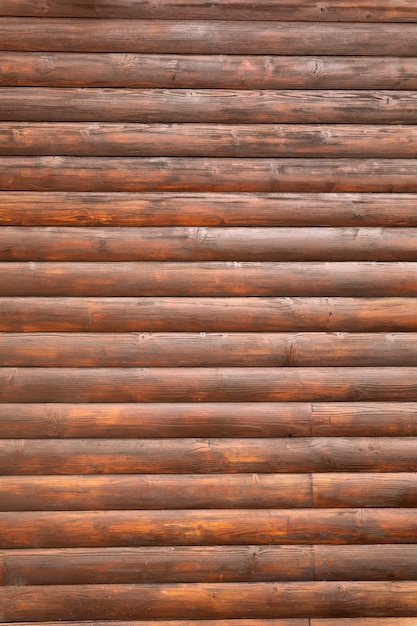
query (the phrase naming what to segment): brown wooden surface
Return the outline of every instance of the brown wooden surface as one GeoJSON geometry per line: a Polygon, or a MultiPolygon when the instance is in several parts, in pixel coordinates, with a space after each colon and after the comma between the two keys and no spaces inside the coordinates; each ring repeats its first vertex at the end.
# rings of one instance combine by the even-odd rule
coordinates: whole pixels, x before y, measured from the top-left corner
{"type": "Polygon", "coordinates": [[[341,226],[391,226],[417,226],[417,217],[414,194],[324,193],[242,193],[217,194],[213,193],[145,193],[13,192],[0,192],[0,224],[15,226],[152,226],[281,226],[294,227],[341,226]]]}
{"type": "Polygon", "coordinates": [[[307,57],[285,56],[178,55],[97,54],[73,53],[0,52],[1,69],[0,86],[47,87],[122,87],[126,88],[225,89],[361,89],[364,82],[368,89],[396,89],[415,90],[417,86],[417,58],[391,57],[351,57],[321,56],[307,57]]]}
{"type": "MultiPolygon", "coordinates": [[[[3,475],[100,474],[147,474],[151,473],[178,474],[197,473],[201,474],[255,472],[265,473],[308,472],[411,472],[415,470],[416,454],[416,438],[327,437],[321,438],[264,438],[158,439],[46,439],[9,439],[0,441],[0,467],[3,475]]],[[[405,496],[413,497],[408,487],[405,496]]],[[[328,487],[331,498],[332,485],[328,487]]]]}
{"type": "Polygon", "coordinates": [[[139,511],[85,511],[81,516],[79,512],[26,512],[0,513],[1,549],[19,548],[112,547],[191,545],[243,545],[252,544],[263,545],[358,544],[362,545],[387,544],[414,544],[417,527],[417,513],[415,508],[387,509],[357,509],[345,508],[341,509],[271,509],[259,510],[247,509],[227,510],[139,511]]]}
{"type": "Polygon", "coordinates": [[[3,0],[0,14],[5,16],[64,17],[113,18],[178,19],[180,11],[182,19],[215,19],[262,20],[327,21],[412,22],[417,21],[415,7],[409,0],[384,0],[372,3],[367,0],[333,0],[331,4],[325,5],[315,0],[307,4],[299,0],[257,0],[256,4],[247,0],[214,0],[208,5],[201,0],[160,0],[156,3],[149,0],[144,0],[139,3],[128,0],[98,0],[80,3],[75,0],[68,0],[64,5],[58,0],[51,0],[46,4],[40,0],[3,0]]]}
{"type": "Polygon", "coordinates": [[[62,123],[56,122],[0,122],[0,156],[54,156],[58,142],[60,155],[73,156],[137,157],[150,156],[201,157],[298,157],[302,156],[350,158],[373,157],[396,158],[414,158],[417,153],[417,127],[413,125],[392,125],[388,126],[359,124],[352,125],[342,124],[190,124],[91,123],[85,122],[62,123]]]}
{"type": "Polygon", "coordinates": [[[178,367],[240,367],[249,357],[251,367],[311,367],[319,365],[326,367],[341,366],[346,367],[417,366],[417,333],[361,333],[357,334],[339,333],[232,333],[210,333],[206,334],[176,333],[109,334],[61,333],[0,333],[0,367],[169,367],[174,361],[178,367]]]}
{"type": "Polygon", "coordinates": [[[27,18],[0,17],[0,37],[2,50],[52,52],[106,52],[162,54],[187,54],[294,55],[347,55],[417,57],[417,26],[411,23],[346,23],[304,22],[214,21],[179,20],[177,15],[175,19],[165,20],[128,20],[113,18],[109,21],[99,19],[27,18]]]}
{"type": "MultiPolygon", "coordinates": [[[[24,87],[24,99],[20,87],[5,87],[1,89],[0,112],[0,121],[37,122],[67,122],[71,121],[163,123],[225,123],[238,124],[266,123],[379,124],[417,124],[417,95],[416,91],[390,90],[373,91],[363,90],[290,90],[286,91],[260,90],[170,89],[119,89],[24,87]]],[[[236,188],[229,191],[240,191],[236,188]]]]}

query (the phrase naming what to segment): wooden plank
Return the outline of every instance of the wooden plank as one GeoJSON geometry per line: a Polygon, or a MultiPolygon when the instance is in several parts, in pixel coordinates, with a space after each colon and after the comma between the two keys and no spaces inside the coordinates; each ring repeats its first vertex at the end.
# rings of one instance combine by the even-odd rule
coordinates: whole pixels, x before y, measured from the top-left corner
{"type": "Polygon", "coordinates": [[[362,474],[349,473],[299,474],[248,474],[169,475],[121,476],[117,475],[95,476],[4,476],[0,478],[0,511],[84,510],[178,509],[216,508],[220,509],[251,508],[279,508],[408,507],[417,506],[417,479],[415,474],[402,472],[362,474]]]}
{"type": "Polygon", "coordinates": [[[3,607],[0,611],[1,620],[40,619],[68,619],[179,618],[286,617],[363,615],[376,616],[405,616],[417,611],[417,582],[324,582],[261,583],[214,583],[143,585],[75,585],[0,588],[0,598],[3,607]]]}
{"type": "MultiPolygon", "coordinates": [[[[106,584],[125,584],[175,582],[240,582],[314,580],[314,556],[312,546],[262,546],[166,547],[86,549],[14,550],[0,552],[0,579],[4,585],[106,584]]],[[[407,546],[411,555],[415,552],[412,546],[407,546]]],[[[403,552],[397,550],[400,560],[405,550],[401,548],[403,552]]]]}
{"type": "Polygon", "coordinates": [[[326,508],[349,507],[406,507],[417,506],[417,477],[415,473],[380,474],[348,474],[344,473],[338,474],[327,473],[323,474],[312,474],[313,506],[326,508]]]}
{"type": "MultiPolygon", "coordinates": [[[[160,626],[311,626],[308,619],[289,618],[287,619],[265,619],[259,620],[255,619],[209,620],[162,620],[158,619],[156,623],[160,626]]],[[[68,622],[68,626],[147,626],[155,622],[147,620],[144,621],[140,620],[130,621],[123,620],[123,622],[111,620],[99,621],[95,620],[86,622],[77,620],[77,622],[68,622]]],[[[398,618],[395,622],[383,624],[380,626],[413,626],[409,620],[398,618]]],[[[5,626],[28,626],[34,622],[4,622],[5,626]]],[[[40,626],[57,626],[63,622],[58,621],[52,622],[39,621],[40,626]]],[[[375,626],[374,622],[369,626],[375,626]]]]}
{"type": "MultiPolygon", "coordinates": [[[[416,194],[319,193],[237,194],[197,193],[193,194],[161,193],[79,193],[73,191],[69,193],[61,192],[0,192],[0,225],[47,226],[161,226],[288,226],[294,227],[327,226],[395,226],[417,227],[416,194]]],[[[312,237],[314,232],[309,228],[312,237]]]]}
{"type": "Polygon", "coordinates": [[[0,578],[3,585],[113,584],[161,583],[178,582],[238,582],[332,580],[417,580],[417,545],[388,545],[326,545],[304,546],[291,545],[273,546],[211,546],[116,548],[4,550],[0,552],[0,578]]]}
{"type": "Polygon", "coordinates": [[[375,157],[384,158],[414,158],[417,154],[417,127],[412,125],[404,126],[353,125],[333,124],[326,125],[264,124],[160,124],[104,123],[74,122],[70,123],[50,122],[0,122],[0,156],[54,156],[58,151],[61,156],[114,156],[235,157],[297,157],[301,156],[351,158],[375,157]]]}
{"type": "Polygon", "coordinates": [[[312,403],[311,407],[312,415],[312,433],[316,436],[343,436],[414,436],[417,432],[417,405],[410,403],[368,403],[357,402],[353,403],[312,403]]]}
{"type": "Polygon", "coordinates": [[[350,546],[314,546],[315,580],[415,580],[417,576],[417,546],[385,545],[363,546],[350,546]]]}
{"type": "Polygon", "coordinates": [[[415,91],[317,90],[272,91],[268,90],[248,91],[197,89],[152,89],[148,90],[77,88],[44,88],[26,87],[24,99],[20,87],[1,87],[0,121],[57,122],[70,121],[164,123],[258,123],[385,124],[417,124],[417,95],[415,91]]]}
{"type": "MultiPolygon", "coordinates": [[[[306,508],[312,506],[311,479],[309,475],[271,474],[241,474],[229,475],[217,474],[199,475],[188,474],[177,476],[162,475],[128,476],[71,476],[67,477],[51,476],[0,476],[0,511],[47,510],[78,510],[181,509],[287,508],[306,508]]],[[[417,501],[417,495],[413,494],[414,484],[411,476],[399,483],[399,489],[409,489],[406,506],[413,506],[417,501]]],[[[325,492],[324,497],[330,500],[332,496],[325,492]]],[[[382,483],[377,474],[375,482],[382,483]]],[[[386,506],[383,500],[381,506],[386,506]]]]}
{"type": "Polygon", "coordinates": [[[264,332],[321,332],[326,331],[349,332],[394,332],[417,331],[417,319],[416,314],[417,298],[258,298],[185,298],[24,298],[0,298],[0,332],[114,332],[115,324],[119,332],[257,332],[261,327],[264,332]]]}
{"type": "Polygon", "coordinates": [[[225,473],[230,474],[255,472],[264,473],[357,472],[415,472],[416,454],[416,439],[411,437],[397,438],[356,438],[326,437],[322,438],[291,438],[275,439],[271,438],[225,439],[216,438],[160,439],[90,439],[0,440],[0,469],[4,476],[22,475],[77,474],[191,474],[225,473]]]}
{"type": "Polygon", "coordinates": [[[417,59],[404,57],[362,57],[312,56],[218,55],[161,55],[103,53],[21,52],[0,52],[0,64],[3,70],[0,79],[0,86],[43,87],[115,87],[149,89],[270,89],[362,89],[365,85],[367,90],[376,89],[414,90],[417,86],[417,59]]]}
{"type": "Polygon", "coordinates": [[[248,367],[228,368],[122,368],[30,368],[0,368],[0,402],[14,403],[59,402],[213,402],[264,402],[353,401],[359,399],[366,401],[389,400],[414,401],[417,381],[417,367],[378,368],[368,367],[257,368],[248,367]]]}
{"type": "Polygon", "coordinates": [[[290,159],[180,158],[127,158],[57,157],[0,157],[0,184],[5,191],[71,191],[75,189],[86,192],[105,191],[109,192],[162,191],[195,192],[295,192],[299,191],[320,192],[417,192],[416,170],[415,161],[411,159],[290,159]]]}
{"type": "MultiPolygon", "coordinates": [[[[116,404],[12,404],[0,403],[0,439],[39,438],[140,438],[223,437],[303,437],[311,435],[311,413],[310,404],[296,403],[232,403],[116,404]]],[[[403,421],[397,418],[395,435],[417,435],[417,406],[411,403],[403,411],[403,421]]],[[[372,435],[368,428],[364,434],[372,435]]],[[[357,427],[356,434],[363,434],[357,427]]],[[[384,413],[389,416],[389,409],[384,413]]]]}
{"type": "Polygon", "coordinates": [[[309,626],[383,626],[414,626],[413,621],[415,618],[392,618],[360,618],[322,619],[312,619],[309,626]]]}
{"type": "Polygon", "coordinates": [[[346,367],[417,366],[417,333],[362,333],[358,334],[340,333],[249,333],[220,334],[162,333],[127,334],[43,333],[0,333],[0,367],[170,367],[174,362],[176,367],[238,367],[243,365],[253,367],[328,367],[341,366],[346,367]]]}
{"type": "Polygon", "coordinates": [[[0,38],[2,50],[72,52],[105,52],[164,54],[219,54],[322,55],[393,56],[408,57],[417,56],[417,26],[411,23],[334,23],[230,21],[155,20],[85,19],[45,18],[41,19],[4,17],[0,19],[0,38]]]}
{"type": "Polygon", "coordinates": [[[0,296],[126,297],[183,297],[256,296],[276,297],[311,296],[360,297],[417,296],[417,263],[400,262],[284,262],[105,262],[8,262],[0,265],[0,296]]]}
{"type": "Polygon", "coordinates": [[[387,0],[371,5],[368,0],[334,0],[329,6],[317,1],[306,3],[299,0],[287,0],[283,1],[269,0],[258,0],[255,5],[252,0],[214,0],[208,5],[202,0],[187,0],[186,4],[181,0],[160,0],[156,3],[151,0],[132,2],[128,0],[97,0],[81,4],[75,0],[69,0],[64,5],[58,0],[52,0],[46,5],[40,0],[2,0],[0,14],[6,16],[58,17],[157,19],[178,19],[179,12],[182,19],[201,19],[240,20],[244,21],[267,20],[314,21],[413,22],[417,22],[415,6],[407,0],[387,0]]]}
{"type": "Polygon", "coordinates": [[[26,512],[0,513],[0,549],[14,548],[117,547],[189,545],[255,545],[366,544],[414,544],[417,530],[417,509],[326,509],[220,510],[212,509],[203,511],[86,511],[81,515],[77,512],[26,512]]]}
{"type": "Polygon", "coordinates": [[[0,256],[3,261],[217,261],[344,261],[417,261],[417,228],[357,227],[316,227],[312,228],[294,227],[169,227],[81,227],[37,227],[3,226],[0,230],[0,256]]]}
{"type": "Polygon", "coordinates": [[[131,438],[234,437],[304,437],[312,435],[319,437],[387,437],[417,437],[417,404],[412,402],[299,403],[249,403],[99,404],[14,404],[0,403],[0,439],[77,438],[131,438]]]}

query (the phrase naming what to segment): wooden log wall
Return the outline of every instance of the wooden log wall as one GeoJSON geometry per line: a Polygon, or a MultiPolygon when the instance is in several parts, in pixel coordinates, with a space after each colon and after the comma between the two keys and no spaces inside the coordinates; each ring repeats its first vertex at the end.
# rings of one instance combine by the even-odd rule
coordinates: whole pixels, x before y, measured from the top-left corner
{"type": "Polygon", "coordinates": [[[210,0],[0,0],[0,619],[1,623],[83,626],[417,626],[417,4],[412,0],[210,0]]]}

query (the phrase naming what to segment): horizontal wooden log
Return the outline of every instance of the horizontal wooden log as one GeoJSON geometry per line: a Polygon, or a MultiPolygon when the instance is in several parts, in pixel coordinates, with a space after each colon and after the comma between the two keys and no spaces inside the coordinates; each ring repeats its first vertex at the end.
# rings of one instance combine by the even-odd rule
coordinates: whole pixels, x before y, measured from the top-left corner
{"type": "Polygon", "coordinates": [[[380,474],[338,474],[327,473],[323,474],[312,474],[312,481],[313,506],[326,508],[349,507],[406,507],[417,506],[417,475],[412,473],[380,474]]]}
{"type": "Polygon", "coordinates": [[[295,56],[191,55],[161,55],[102,53],[97,54],[48,52],[0,52],[1,69],[0,86],[45,87],[116,87],[150,89],[271,89],[377,89],[414,90],[417,86],[417,58],[397,57],[379,57],[295,56]]]}
{"type": "Polygon", "coordinates": [[[68,619],[179,618],[286,617],[366,615],[373,616],[405,616],[417,611],[417,582],[338,582],[320,582],[266,583],[218,583],[147,585],[94,585],[15,587],[0,589],[1,606],[0,615],[1,620],[50,619],[68,619]]]}
{"type": "Polygon", "coordinates": [[[128,438],[237,437],[305,437],[309,436],[328,437],[373,437],[417,437],[417,404],[412,402],[299,403],[238,403],[110,404],[14,404],[0,403],[0,439],[77,438],[128,438]]]}
{"type": "MultiPolygon", "coordinates": [[[[314,580],[314,554],[311,546],[261,546],[167,547],[46,550],[13,550],[0,552],[0,578],[2,585],[111,584],[159,583],[164,582],[240,582],[314,580]]],[[[400,547],[387,554],[399,557],[399,561],[409,565],[411,574],[414,570],[405,552],[409,550],[409,555],[415,554],[414,546],[400,547]]],[[[381,561],[384,557],[380,549],[378,553],[381,561]]],[[[362,558],[359,551],[356,558],[362,558]]]]}
{"type": "Polygon", "coordinates": [[[89,192],[106,191],[110,192],[165,191],[194,192],[301,192],[417,192],[415,160],[409,159],[291,159],[167,158],[58,157],[0,157],[0,184],[5,191],[70,191],[75,190],[89,192]]]}
{"type": "Polygon", "coordinates": [[[415,91],[317,90],[272,91],[268,90],[253,91],[194,89],[152,89],[146,90],[118,89],[26,87],[24,99],[20,87],[3,87],[1,91],[0,121],[57,122],[68,121],[166,123],[265,123],[378,124],[417,124],[417,95],[415,91]]]}
{"type": "MultiPolygon", "coordinates": [[[[99,438],[139,438],[226,437],[299,437],[311,435],[311,406],[306,403],[252,403],[130,404],[12,404],[0,403],[0,438],[76,438],[80,437],[99,438]]],[[[402,421],[397,416],[395,433],[398,437],[404,434],[417,436],[417,406],[410,402],[403,411],[402,421]]],[[[385,411],[386,420],[393,422],[392,413],[401,416],[401,404],[385,411]]],[[[372,435],[375,418],[370,408],[371,424],[364,434],[356,427],[356,434],[372,435]]],[[[383,436],[386,431],[385,427],[379,434],[383,436]]]]}
{"type": "Polygon", "coordinates": [[[301,156],[351,158],[371,157],[394,158],[414,158],[417,154],[417,126],[342,125],[244,124],[237,125],[201,124],[134,124],[34,122],[0,122],[0,156],[41,156],[45,155],[78,156],[146,157],[159,156],[190,157],[297,157],[301,156]]]}
{"type": "Polygon", "coordinates": [[[175,261],[364,261],[417,261],[417,228],[357,227],[343,227],[339,228],[323,227],[306,228],[300,227],[150,227],[37,227],[3,226],[0,230],[0,258],[5,261],[175,261]]]}
{"type": "Polygon", "coordinates": [[[312,415],[312,433],[316,436],[389,436],[416,436],[417,430],[417,405],[410,403],[367,403],[358,402],[354,403],[312,403],[311,407],[312,415]]]}
{"type": "Polygon", "coordinates": [[[417,509],[310,509],[292,510],[284,509],[262,510],[245,509],[231,510],[210,510],[200,511],[85,511],[81,516],[79,512],[0,512],[0,549],[14,548],[115,547],[190,545],[273,545],[298,544],[303,545],[318,544],[414,544],[417,530],[417,509]]]}
{"type": "Polygon", "coordinates": [[[213,54],[332,55],[396,56],[402,57],[417,56],[417,28],[415,24],[409,23],[334,23],[230,21],[203,21],[153,20],[87,19],[43,18],[43,19],[3,17],[0,21],[0,36],[2,50],[72,52],[107,52],[161,54],[213,54]]]}
{"type": "Polygon", "coordinates": [[[417,331],[416,298],[216,298],[34,298],[0,298],[0,332],[114,332],[115,328],[121,332],[257,332],[261,329],[265,332],[321,332],[325,331],[350,332],[394,332],[417,331]]]}
{"type": "MultiPolygon", "coordinates": [[[[0,192],[0,225],[47,226],[200,226],[338,226],[396,226],[417,227],[416,194],[281,193],[277,194],[216,194],[198,193],[194,194],[158,193],[130,193],[0,192]]],[[[312,238],[315,233],[310,229],[312,238]]]]}
{"type": "MultiPolygon", "coordinates": [[[[312,506],[312,496],[311,479],[309,475],[272,474],[198,475],[189,474],[180,476],[158,475],[136,476],[72,476],[68,477],[50,476],[32,476],[0,477],[0,511],[46,510],[110,510],[146,509],[273,508],[299,508],[312,506]]],[[[405,506],[413,506],[417,501],[416,489],[411,475],[403,478],[392,486],[392,491],[402,492],[405,506]]],[[[329,481],[323,497],[330,501],[333,484],[329,481]]],[[[374,475],[377,486],[383,482],[378,475],[374,475]]],[[[388,490],[392,483],[388,477],[385,481],[388,490]]],[[[334,498],[340,504],[342,497],[341,493],[339,499],[334,498]]],[[[386,506],[384,502],[378,506],[386,506]]]]}
{"type": "Polygon", "coordinates": [[[417,547],[413,545],[388,545],[356,546],[333,545],[299,546],[293,545],[271,546],[237,546],[114,548],[4,550],[0,552],[0,579],[3,585],[121,584],[185,582],[238,582],[332,580],[417,580],[417,547]]]}
{"type": "MultiPolygon", "coordinates": [[[[103,621],[97,620],[79,621],[75,622],[69,621],[67,626],[148,626],[153,623],[163,626],[311,626],[308,618],[289,618],[287,619],[250,619],[192,620],[163,620],[159,619],[155,621],[148,619],[144,621],[140,620],[125,620],[121,621],[107,620],[103,621]]],[[[379,624],[374,621],[361,620],[359,626],[414,626],[410,621],[405,618],[392,618],[390,623],[384,622],[379,624]]],[[[4,622],[5,626],[28,626],[34,622],[4,622]]],[[[58,621],[38,622],[41,626],[57,626],[63,622],[58,621]]],[[[345,621],[342,626],[346,626],[345,621]]],[[[336,626],[333,622],[332,626],[336,626]]]]}
{"type": "Polygon", "coordinates": [[[323,333],[269,334],[265,333],[205,334],[175,333],[112,334],[0,333],[0,367],[169,367],[174,364],[178,367],[238,367],[243,365],[253,367],[326,367],[341,366],[346,367],[417,366],[417,333],[362,333],[358,334],[338,333],[323,333]]]}
{"type": "Polygon", "coordinates": [[[179,475],[169,475],[121,476],[117,475],[97,476],[0,476],[0,511],[70,510],[190,509],[209,508],[281,508],[410,507],[417,506],[417,478],[415,474],[402,472],[362,474],[349,473],[335,474],[209,474],[205,476],[193,474],[179,475]]]}
{"type": "Polygon", "coordinates": [[[12,403],[55,402],[216,402],[267,402],[352,401],[356,400],[371,401],[383,400],[414,401],[417,381],[417,367],[378,368],[368,367],[255,368],[249,367],[227,368],[122,368],[30,368],[0,368],[0,402],[12,403]]]}
{"type": "MultiPolygon", "coordinates": [[[[416,462],[416,439],[382,437],[346,438],[300,438],[274,439],[270,438],[226,439],[128,439],[110,439],[0,440],[0,468],[2,475],[98,474],[186,474],[235,473],[258,472],[262,473],[359,472],[414,472],[416,462]]],[[[411,499],[413,489],[405,480],[411,499]]],[[[333,487],[327,485],[327,489],[331,492],[333,487]]]]}
{"type": "Polygon", "coordinates": [[[166,19],[178,19],[179,13],[182,19],[211,19],[252,21],[257,20],[341,21],[388,22],[416,22],[415,7],[406,0],[384,0],[376,6],[370,4],[368,0],[336,0],[330,5],[323,6],[321,2],[315,1],[308,4],[299,0],[288,0],[277,2],[273,0],[258,0],[255,5],[251,0],[214,0],[208,5],[200,0],[187,0],[186,4],[180,0],[160,0],[156,3],[151,0],[145,0],[139,3],[126,0],[98,0],[80,4],[75,0],[70,0],[63,5],[59,0],[52,0],[46,5],[40,0],[2,0],[1,15],[11,16],[101,18],[166,19]]]}
{"type": "Polygon", "coordinates": [[[416,546],[387,545],[357,546],[314,546],[314,568],[316,580],[415,580],[417,576],[417,550],[416,546]]]}
{"type": "Polygon", "coordinates": [[[245,296],[287,297],[300,296],[382,297],[387,296],[417,296],[417,263],[403,262],[289,262],[153,262],[97,262],[93,263],[73,262],[8,262],[0,265],[0,296],[127,297],[136,297],[245,296]]]}

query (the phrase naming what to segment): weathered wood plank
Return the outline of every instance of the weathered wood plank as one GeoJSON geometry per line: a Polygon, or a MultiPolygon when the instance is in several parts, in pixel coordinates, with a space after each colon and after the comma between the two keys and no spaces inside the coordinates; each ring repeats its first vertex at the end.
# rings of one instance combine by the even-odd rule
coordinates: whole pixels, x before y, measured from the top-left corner
{"type": "Polygon", "coordinates": [[[119,124],[81,122],[77,123],[41,122],[0,122],[0,156],[40,156],[44,155],[79,156],[109,156],[240,157],[297,157],[301,156],[351,158],[371,157],[394,158],[413,158],[417,156],[417,127],[412,125],[406,126],[351,125],[335,124],[331,125],[257,124],[222,125],[216,124],[119,124]]]}
{"type": "Polygon", "coordinates": [[[417,192],[416,165],[413,159],[294,159],[178,158],[174,157],[136,158],[64,157],[0,157],[0,184],[5,191],[73,191],[95,192],[102,191],[113,192],[162,191],[195,192],[300,192],[417,192]]]}
{"type": "Polygon", "coordinates": [[[336,331],[341,332],[394,332],[417,331],[417,319],[416,315],[417,299],[412,298],[185,298],[27,298],[0,298],[0,332],[113,332],[116,325],[118,332],[257,332],[261,327],[264,332],[336,331]]]}
{"type": "Polygon", "coordinates": [[[250,367],[228,368],[122,368],[30,368],[0,368],[0,402],[14,403],[55,402],[219,402],[340,401],[415,400],[417,380],[417,367],[378,368],[368,367],[254,368],[250,367]]]}
{"type": "MultiPolygon", "coordinates": [[[[314,580],[314,554],[311,546],[261,546],[167,547],[39,550],[13,550],[0,552],[0,579],[4,585],[111,584],[180,582],[238,582],[314,580]]],[[[415,571],[405,553],[410,548],[409,555],[415,554],[414,545],[388,552],[408,564],[411,573],[415,571]]],[[[383,558],[383,553],[379,550],[380,562],[383,558]]],[[[356,558],[360,559],[360,551],[356,558]]]]}
{"type": "MultiPolygon", "coordinates": [[[[88,622],[77,620],[77,622],[69,621],[67,626],[147,626],[154,623],[160,626],[311,626],[308,619],[287,618],[289,619],[265,619],[259,620],[255,619],[207,620],[152,620],[141,620],[129,621],[123,620],[123,622],[111,620],[100,621],[94,620],[95,621],[88,620],[88,622]]],[[[398,618],[389,624],[383,622],[381,625],[370,622],[369,626],[410,626],[410,621],[404,618],[398,618]]],[[[5,626],[28,626],[34,622],[4,622],[5,626]]],[[[57,626],[63,622],[39,621],[40,626],[57,626]]],[[[369,625],[361,620],[360,626],[367,626],[369,625]]]]}
{"type": "Polygon", "coordinates": [[[68,619],[179,618],[285,617],[366,615],[373,616],[405,616],[417,611],[417,582],[325,582],[261,583],[214,583],[143,585],[90,585],[19,587],[0,588],[0,598],[2,605],[0,616],[1,620],[50,619],[68,619]]]}
{"type": "Polygon", "coordinates": [[[362,57],[312,56],[216,55],[171,55],[121,54],[104,52],[99,54],[50,52],[0,52],[0,64],[2,68],[0,86],[41,87],[115,87],[149,89],[270,89],[362,89],[365,85],[367,90],[377,89],[414,90],[417,86],[417,58],[397,57],[362,57]]]}
{"type": "Polygon", "coordinates": [[[214,438],[208,439],[104,439],[0,440],[0,468],[3,475],[94,474],[147,474],[151,473],[170,474],[190,474],[269,472],[278,473],[343,472],[414,472],[416,462],[416,438],[356,438],[326,437],[322,438],[297,438],[275,439],[271,438],[225,439],[214,438]]]}
{"type": "MultiPolygon", "coordinates": [[[[188,474],[177,476],[161,475],[131,476],[71,476],[67,477],[51,476],[0,476],[0,511],[46,510],[89,510],[182,509],[286,508],[307,508],[312,506],[311,476],[307,475],[273,474],[229,474],[199,475],[188,474]]],[[[408,489],[408,497],[404,498],[405,506],[413,506],[417,501],[417,495],[412,492],[415,488],[411,475],[398,484],[398,491],[408,489]]],[[[375,475],[377,486],[383,482],[379,475],[375,475]]],[[[323,497],[331,501],[331,495],[326,492],[323,497]]],[[[387,506],[380,497],[381,506],[387,506]]],[[[389,477],[386,481],[389,489],[390,484],[389,477]]],[[[331,484],[327,491],[333,490],[331,484]]]]}
{"type": "Polygon", "coordinates": [[[108,21],[99,19],[31,18],[2,17],[0,21],[0,37],[2,50],[72,52],[105,52],[164,54],[214,54],[331,55],[397,56],[403,57],[417,56],[417,26],[411,23],[348,23],[302,22],[200,21],[113,19],[108,21]]]}
{"type": "Polygon", "coordinates": [[[319,90],[304,90],[282,91],[261,90],[257,91],[160,89],[139,90],[125,89],[66,88],[26,87],[24,99],[20,87],[1,87],[0,121],[59,122],[68,121],[166,123],[258,123],[385,124],[417,124],[417,93],[413,91],[319,90]]]}
{"type": "Polygon", "coordinates": [[[236,510],[220,510],[212,509],[203,511],[86,511],[81,515],[77,512],[26,512],[0,513],[0,548],[5,549],[12,548],[117,547],[189,545],[271,545],[298,544],[303,545],[318,544],[414,544],[417,530],[417,509],[315,509],[287,510],[283,509],[263,510],[244,509],[236,510]]]}
{"type": "Polygon", "coordinates": [[[391,545],[322,545],[308,546],[287,545],[277,546],[210,546],[117,548],[4,550],[0,552],[0,579],[3,585],[120,584],[187,582],[240,582],[322,580],[415,580],[417,576],[417,545],[391,545]]]}
{"type": "Polygon", "coordinates": [[[61,192],[0,192],[0,225],[49,226],[134,226],[289,226],[293,227],[328,226],[396,226],[417,227],[416,194],[279,193],[275,194],[218,194],[197,193],[193,194],[159,193],[79,193],[73,191],[69,193],[61,192]]]}
{"type": "Polygon", "coordinates": [[[0,367],[170,367],[173,363],[177,367],[238,367],[243,365],[253,367],[326,367],[341,366],[346,367],[417,366],[417,333],[362,333],[358,334],[340,333],[236,333],[232,334],[150,333],[137,334],[75,333],[68,334],[46,333],[0,333],[0,367]]]}
{"type": "MultiPolygon", "coordinates": [[[[10,404],[0,403],[0,438],[83,438],[141,438],[222,437],[303,437],[311,435],[311,404],[298,403],[231,403],[115,404],[10,404]]],[[[402,411],[402,421],[397,416],[395,435],[417,435],[417,405],[410,403],[402,411]]],[[[367,430],[362,434],[357,426],[356,434],[372,435],[373,431],[367,430]]],[[[385,416],[391,415],[390,409],[385,409],[385,416]]],[[[372,416],[374,404],[368,412],[372,416]]],[[[401,414],[399,407],[395,414],[401,414]]],[[[379,434],[384,435],[385,430],[379,434]]]]}
{"type": "Polygon", "coordinates": [[[358,402],[354,403],[312,403],[311,407],[312,413],[312,433],[316,436],[388,436],[414,436],[417,431],[417,405],[410,403],[367,403],[358,402]]]}
{"type": "Polygon", "coordinates": [[[308,296],[361,297],[417,296],[417,263],[407,262],[289,262],[139,262],[98,262],[8,262],[0,265],[0,296],[123,297],[191,297],[248,296],[285,297],[308,296]]]}
{"type": "Polygon", "coordinates": [[[376,5],[366,0],[333,0],[330,6],[317,1],[306,3],[299,0],[258,0],[255,5],[251,0],[214,0],[208,5],[202,0],[160,0],[156,3],[151,0],[132,2],[128,0],[98,0],[80,3],[75,0],[69,0],[64,5],[58,0],[51,0],[46,4],[40,0],[2,0],[0,15],[9,16],[106,18],[159,19],[178,19],[179,13],[182,19],[211,19],[252,21],[257,20],[324,21],[395,22],[417,22],[415,6],[407,0],[384,0],[376,5]]]}
{"type": "Polygon", "coordinates": [[[417,261],[417,228],[357,227],[316,227],[312,228],[294,227],[154,227],[37,227],[3,226],[0,230],[0,258],[5,261],[205,261],[367,261],[417,261]]]}
{"type": "MultiPolygon", "coordinates": [[[[382,473],[362,474],[348,473],[336,474],[327,472],[323,474],[248,474],[169,475],[121,476],[117,475],[95,476],[4,476],[0,478],[0,511],[80,510],[183,509],[216,508],[220,509],[251,508],[277,508],[410,507],[417,506],[417,479],[414,473],[382,473]]],[[[381,446],[377,443],[378,453],[381,446]]]]}

